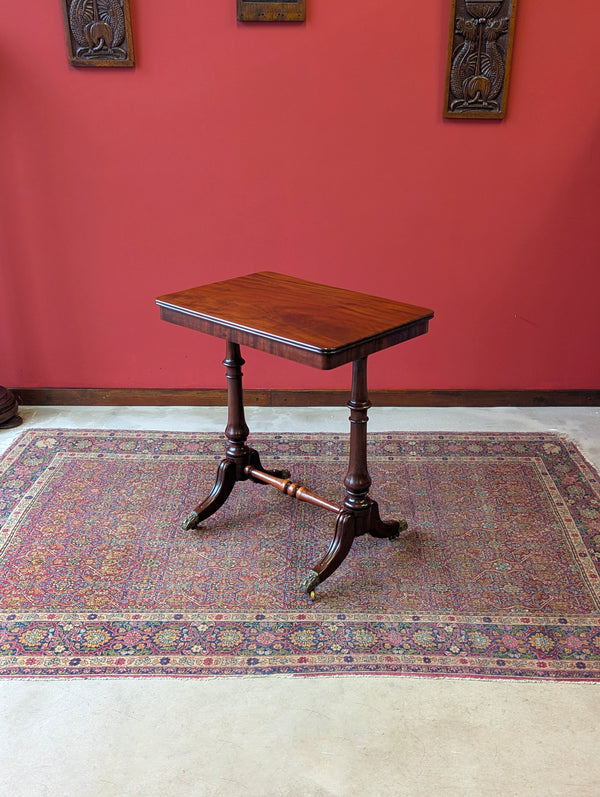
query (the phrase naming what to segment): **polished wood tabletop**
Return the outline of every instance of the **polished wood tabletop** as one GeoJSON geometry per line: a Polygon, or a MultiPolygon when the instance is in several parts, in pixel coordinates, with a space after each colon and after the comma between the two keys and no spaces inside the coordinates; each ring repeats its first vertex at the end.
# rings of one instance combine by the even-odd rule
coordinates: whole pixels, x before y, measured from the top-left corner
{"type": "Polygon", "coordinates": [[[180,325],[322,369],[330,369],[426,333],[433,310],[346,289],[328,286],[268,271],[264,271],[167,294],[157,299],[162,319],[180,325]]]}

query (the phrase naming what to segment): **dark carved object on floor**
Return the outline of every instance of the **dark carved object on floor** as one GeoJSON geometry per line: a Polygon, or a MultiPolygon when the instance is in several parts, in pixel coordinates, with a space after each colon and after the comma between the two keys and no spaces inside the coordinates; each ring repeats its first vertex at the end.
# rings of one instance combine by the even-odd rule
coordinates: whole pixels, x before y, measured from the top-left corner
{"type": "Polygon", "coordinates": [[[447,67],[444,118],[504,119],[506,112],[517,0],[452,0],[447,67]]]}
{"type": "Polygon", "coordinates": [[[5,387],[0,386],[0,429],[13,428],[22,424],[22,419],[18,414],[18,403],[13,393],[5,387]]]}
{"type": "Polygon", "coordinates": [[[117,67],[133,67],[135,63],[130,19],[129,0],[62,0],[69,63],[74,66],[117,67]]]}
{"type": "Polygon", "coordinates": [[[305,0],[287,0],[283,3],[276,0],[264,0],[261,2],[257,2],[250,0],[237,0],[237,18],[239,21],[256,22],[297,22],[305,20],[305,0]]]}

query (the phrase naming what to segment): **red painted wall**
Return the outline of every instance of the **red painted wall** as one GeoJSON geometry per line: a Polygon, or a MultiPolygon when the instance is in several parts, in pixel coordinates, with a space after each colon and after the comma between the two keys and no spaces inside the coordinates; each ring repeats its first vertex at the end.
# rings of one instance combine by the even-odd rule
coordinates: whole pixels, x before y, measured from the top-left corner
{"type": "MultiPolygon", "coordinates": [[[[161,322],[153,298],[162,293],[265,268],[432,307],[437,312],[428,335],[370,358],[371,388],[600,388],[600,282],[598,205],[600,168],[600,72],[597,49],[600,3],[578,0],[576,12],[561,0],[519,4],[508,115],[504,122],[442,120],[449,0],[415,4],[384,0],[311,0],[305,25],[242,25],[235,22],[235,0],[130,0],[138,66],[133,70],[87,70],[68,67],[59,2],[5,3],[0,32],[0,383],[10,386],[115,387],[222,387],[223,342],[161,322]]],[[[244,349],[246,387],[315,388],[346,384],[346,374],[321,372],[244,349]]]]}

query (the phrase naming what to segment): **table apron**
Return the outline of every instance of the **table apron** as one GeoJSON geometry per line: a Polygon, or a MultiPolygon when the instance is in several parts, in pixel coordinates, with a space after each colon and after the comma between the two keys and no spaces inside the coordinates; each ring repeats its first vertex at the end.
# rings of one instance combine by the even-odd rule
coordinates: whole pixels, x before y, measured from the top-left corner
{"type": "Polygon", "coordinates": [[[207,319],[184,311],[165,306],[160,306],[161,319],[168,322],[246,346],[323,370],[330,370],[424,334],[428,331],[429,319],[421,319],[362,341],[354,341],[351,345],[328,349],[312,348],[297,342],[279,338],[266,333],[240,328],[211,319],[207,319]]]}

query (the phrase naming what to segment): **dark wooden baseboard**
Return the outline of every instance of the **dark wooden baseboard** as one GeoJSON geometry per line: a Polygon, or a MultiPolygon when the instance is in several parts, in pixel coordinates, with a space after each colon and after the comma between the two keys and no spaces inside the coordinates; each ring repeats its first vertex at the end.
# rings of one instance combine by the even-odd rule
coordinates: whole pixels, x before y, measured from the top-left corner
{"type": "MultiPolygon", "coordinates": [[[[549,406],[600,406],[600,390],[371,390],[368,395],[374,406],[419,407],[481,407],[504,406],[538,407],[549,406]]],[[[222,389],[188,389],[72,388],[11,388],[20,405],[43,405],[98,406],[107,405],[130,406],[226,406],[228,393],[222,389]]],[[[244,393],[245,406],[301,407],[316,406],[344,406],[350,394],[344,390],[268,390],[246,389],[244,393]]]]}

